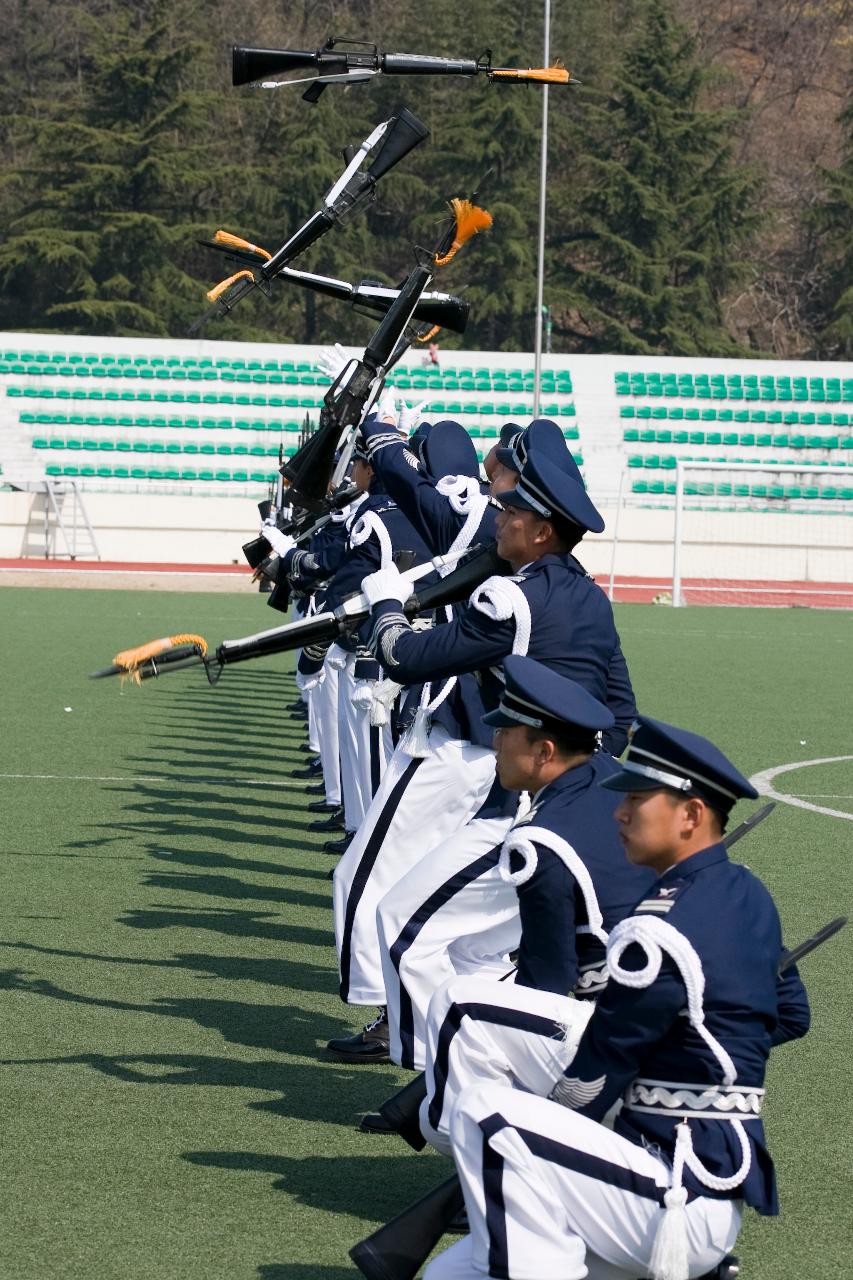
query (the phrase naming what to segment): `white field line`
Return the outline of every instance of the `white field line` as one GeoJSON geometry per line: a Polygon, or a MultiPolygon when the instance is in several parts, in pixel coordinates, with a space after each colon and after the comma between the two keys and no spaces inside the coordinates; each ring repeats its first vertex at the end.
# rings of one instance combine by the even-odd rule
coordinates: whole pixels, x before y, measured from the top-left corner
{"type": "Polygon", "coordinates": [[[837,810],[827,807],[813,804],[798,796],[782,793],[774,789],[772,783],[777,776],[808,767],[843,762],[853,760],[853,755],[844,755],[837,757],[820,758],[785,764],[764,770],[753,775],[750,780],[760,794],[779,802],[826,815],[853,821],[853,813],[837,810]]]}

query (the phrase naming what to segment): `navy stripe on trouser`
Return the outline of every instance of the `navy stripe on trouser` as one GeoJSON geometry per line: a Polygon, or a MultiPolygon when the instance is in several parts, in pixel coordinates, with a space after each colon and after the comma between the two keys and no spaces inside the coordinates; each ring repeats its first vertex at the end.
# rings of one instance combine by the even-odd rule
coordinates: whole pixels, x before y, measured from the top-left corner
{"type": "Polygon", "coordinates": [[[428,1109],[428,1118],[433,1129],[437,1131],[444,1106],[444,1095],[447,1081],[450,1049],[455,1035],[461,1025],[463,1017],[562,1041],[565,1035],[565,1027],[551,1019],[521,1010],[482,1003],[469,1002],[461,1004],[451,1004],[440,1031],[434,1059],[434,1093],[428,1109]]]}
{"type": "Polygon", "coordinates": [[[486,1210],[486,1222],[489,1239],[489,1275],[497,1280],[510,1280],[503,1181],[504,1158],[490,1146],[490,1139],[503,1129],[511,1128],[525,1144],[533,1156],[655,1202],[663,1208],[666,1188],[658,1186],[654,1179],[574,1147],[568,1146],[538,1133],[514,1126],[498,1112],[478,1122],[483,1134],[483,1174],[486,1210]]]}
{"type": "Polygon", "coordinates": [[[371,797],[375,796],[381,780],[380,727],[370,725],[369,733],[370,770],[371,782],[371,797]]]}
{"type": "Polygon", "coordinates": [[[388,798],[366,844],[352,883],[346,906],[340,962],[340,996],[343,1001],[348,1001],[351,967],[351,947],[353,923],[357,909],[389,828],[405,791],[416,771],[423,762],[423,758],[413,758],[390,793],[388,798]]]}
{"type": "MultiPolygon", "coordinates": [[[[455,874],[434,892],[408,921],[391,948],[389,955],[399,980],[400,962],[429,920],[459,892],[497,864],[502,846],[498,845],[489,852],[455,874]]],[[[414,1023],[412,1003],[403,984],[400,979],[399,1010],[401,1053],[401,1066],[414,1068],[414,1023]]]]}

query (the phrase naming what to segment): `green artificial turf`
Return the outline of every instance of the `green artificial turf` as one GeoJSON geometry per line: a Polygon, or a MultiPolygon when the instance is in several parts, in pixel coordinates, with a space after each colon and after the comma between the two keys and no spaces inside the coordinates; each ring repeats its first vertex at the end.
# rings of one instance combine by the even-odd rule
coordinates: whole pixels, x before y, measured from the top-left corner
{"type": "MultiPolygon", "coordinates": [[[[296,693],[286,657],[230,668],[212,689],[200,672],[173,673],[140,688],[86,678],[122,647],[174,631],[198,631],[214,642],[275,625],[275,615],[247,595],[7,589],[0,592],[4,661],[0,863],[0,1132],[2,1136],[0,1275],[11,1279],[339,1280],[355,1274],[346,1251],[357,1240],[449,1173],[449,1161],[355,1131],[353,1119],[386,1097],[406,1076],[392,1067],[351,1068],[326,1060],[321,1044],[364,1020],[337,1000],[327,858],[309,832],[304,785],[288,781],[288,770],[302,760],[302,726],[282,709],[296,693]]],[[[625,607],[618,617],[641,708],[712,736],[748,773],[786,763],[850,754],[849,662],[853,617],[838,612],[625,607]]],[[[739,1246],[744,1280],[831,1279],[849,1274],[842,1172],[849,1169],[849,939],[844,933],[802,964],[815,1012],[809,1038],[773,1053],[767,1107],[770,1143],[778,1163],[783,1214],[777,1222],[748,1216],[739,1246]]],[[[844,819],[783,805],[737,850],[775,894],[790,943],[849,907],[850,824],[844,819]]],[[[782,774],[776,789],[853,812],[853,770],[849,761],[782,774]]]]}

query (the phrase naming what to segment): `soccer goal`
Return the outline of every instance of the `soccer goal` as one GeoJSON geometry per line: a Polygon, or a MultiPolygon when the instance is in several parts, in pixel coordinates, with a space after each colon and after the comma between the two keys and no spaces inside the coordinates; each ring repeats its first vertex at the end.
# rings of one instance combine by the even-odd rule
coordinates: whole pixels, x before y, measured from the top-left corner
{"type": "Polygon", "coordinates": [[[678,461],[676,465],[672,605],[713,604],[853,608],[853,467],[783,463],[735,463],[678,461]]]}

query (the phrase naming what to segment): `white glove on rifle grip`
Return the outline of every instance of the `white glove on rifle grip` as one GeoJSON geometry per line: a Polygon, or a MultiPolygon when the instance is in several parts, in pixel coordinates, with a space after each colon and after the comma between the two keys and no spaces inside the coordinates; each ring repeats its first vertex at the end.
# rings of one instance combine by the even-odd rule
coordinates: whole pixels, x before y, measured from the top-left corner
{"type": "Polygon", "coordinates": [[[401,605],[412,596],[412,585],[400,572],[395,565],[391,564],[367,576],[362,580],[361,589],[372,610],[379,601],[393,600],[401,605]]]}
{"type": "Polygon", "coordinates": [[[425,400],[412,408],[403,401],[400,405],[398,424],[398,429],[408,437],[412,434],[422,420],[429,401],[425,400]]]}
{"type": "Polygon", "coordinates": [[[295,538],[288,534],[283,533],[276,527],[269,526],[261,528],[261,534],[270,544],[273,550],[279,557],[283,557],[292,549],[296,546],[295,538]]]}

